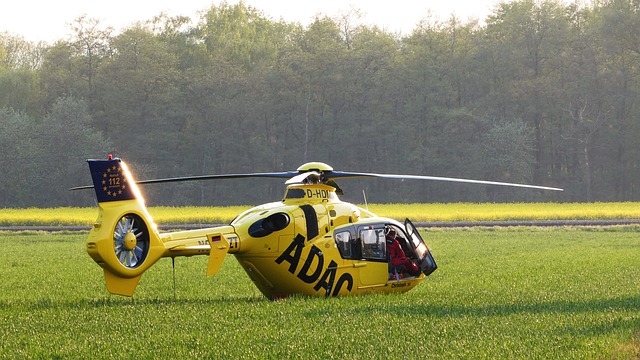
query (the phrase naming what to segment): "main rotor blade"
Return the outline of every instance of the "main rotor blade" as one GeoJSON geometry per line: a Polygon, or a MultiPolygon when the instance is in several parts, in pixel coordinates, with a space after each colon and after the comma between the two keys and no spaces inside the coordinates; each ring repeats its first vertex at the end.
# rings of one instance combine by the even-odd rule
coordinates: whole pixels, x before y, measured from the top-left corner
{"type": "MultiPolygon", "coordinates": [[[[256,173],[238,174],[226,174],[206,175],[179,177],[156,179],[136,181],[136,184],[151,184],[162,183],[205,180],[222,179],[252,178],[290,178],[294,176],[299,175],[299,171],[291,171],[287,172],[256,173]]],[[[86,186],[81,186],[70,188],[69,191],[75,190],[90,189],[94,187],[91,184],[86,186]]]]}
{"type": "Polygon", "coordinates": [[[433,181],[452,182],[490,185],[504,186],[526,188],[559,191],[564,191],[561,188],[524,184],[480,180],[459,178],[413,175],[391,174],[368,173],[350,172],[334,171],[325,175],[327,179],[347,178],[366,177],[393,179],[400,179],[423,180],[433,181]]]}
{"type": "Polygon", "coordinates": [[[205,175],[182,177],[167,178],[137,181],[136,184],[148,184],[172,182],[191,181],[222,179],[251,178],[288,178],[300,174],[296,171],[292,171],[288,172],[282,172],[260,173],[234,174],[225,174],[205,175]]]}
{"type": "MultiPolygon", "coordinates": [[[[558,191],[564,191],[560,188],[525,184],[501,182],[470,179],[431,176],[392,174],[371,173],[336,171],[328,171],[321,174],[315,171],[304,172],[294,171],[288,171],[286,172],[254,173],[240,174],[224,174],[192,176],[156,179],[137,181],[136,184],[149,184],[175,182],[223,179],[254,178],[287,178],[286,184],[302,183],[309,179],[316,181],[327,182],[335,179],[344,178],[350,178],[367,177],[393,179],[426,180],[431,181],[451,182],[490,185],[492,185],[558,191]]],[[[90,189],[94,187],[90,185],[71,188],[68,190],[90,189]]]]}

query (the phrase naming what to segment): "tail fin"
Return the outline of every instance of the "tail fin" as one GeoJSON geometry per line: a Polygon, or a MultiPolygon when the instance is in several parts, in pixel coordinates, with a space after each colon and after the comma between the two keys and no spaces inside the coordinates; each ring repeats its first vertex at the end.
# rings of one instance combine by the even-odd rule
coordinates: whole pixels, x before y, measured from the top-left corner
{"type": "Polygon", "coordinates": [[[110,293],[128,296],[132,296],[134,291],[143,272],[156,262],[165,253],[165,248],[154,223],[145,206],[144,201],[125,163],[119,159],[110,157],[106,160],[88,160],[99,208],[99,215],[91,230],[86,243],[87,252],[104,270],[107,288],[110,293]]]}

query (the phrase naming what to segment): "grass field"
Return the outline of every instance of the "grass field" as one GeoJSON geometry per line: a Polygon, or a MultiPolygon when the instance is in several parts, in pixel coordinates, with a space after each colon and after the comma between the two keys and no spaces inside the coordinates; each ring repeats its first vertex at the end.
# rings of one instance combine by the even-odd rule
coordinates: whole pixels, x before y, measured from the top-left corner
{"type": "MultiPolygon", "coordinates": [[[[513,203],[479,204],[475,203],[429,204],[369,204],[368,209],[378,215],[402,220],[407,217],[416,222],[428,222],[526,220],[594,220],[619,219],[640,219],[640,202],[622,202],[620,203],[513,203]]],[[[21,225],[68,225],[89,226],[96,220],[98,208],[68,208],[30,209],[0,209],[0,226],[21,225]]],[[[215,224],[228,223],[236,216],[251,206],[231,206],[227,207],[150,207],[149,211],[157,224],[215,224]]]]}
{"type": "Polygon", "coordinates": [[[171,260],[163,259],[144,275],[133,299],[107,295],[101,270],[84,251],[84,233],[0,233],[3,260],[0,264],[0,358],[252,358],[423,359],[521,359],[624,359],[640,357],[640,227],[629,227],[540,229],[530,228],[429,230],[424,233],[440,268],[417,288],[405,294],[335,298],[291,298],[273,303],[263,298],[230,254],[217,277],[205,278],[206,257],[176,258],[176,300],[174,296],[171,260]]]}

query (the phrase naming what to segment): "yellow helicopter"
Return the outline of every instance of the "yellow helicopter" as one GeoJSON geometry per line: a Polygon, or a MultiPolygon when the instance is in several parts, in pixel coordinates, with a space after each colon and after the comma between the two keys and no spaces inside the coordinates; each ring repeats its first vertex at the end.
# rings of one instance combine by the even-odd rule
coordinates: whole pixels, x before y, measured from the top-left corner
{"type": "Polygon", "coordinates": [[[227,253],[233,254],[259,290],[269,299],[280,299],[296,294],[331,297],[357,294],[405,292],[415,287],[438,268],[430,249],[409,219],[402,223],[392,219],[380,217],[358,206],[339,200],[338,195],[343,193],[334,180],[340,178],[366,177],[444,181],[562,191],[557,188],[521,184],[442,177],[334,171],[331,166],[320,162],[305,163],[295,171],[264,173],[207,175],[135,181],[123,160],[110,156],[106,159],[87,160],[94,185],[75,187],[70,190],[94,188],[98,203],[99,213],[86,242],[87,253],[104,269],[107,290],[113,294],[132,296],[143,273],[161,258],[200,255],[209,255],[206,275],[216,275],[227,253]],[[228,179],[250,177],[284,178],[286,189],[283,200],[258,206],[239,214],[229,225],[193,230],[160,233],[147,210],[138,184],[215,179],[228,179]],[[401,255],[411,267],[397,265],[390,257],[392,241],[389,236],[396,233],[401,255]]]}

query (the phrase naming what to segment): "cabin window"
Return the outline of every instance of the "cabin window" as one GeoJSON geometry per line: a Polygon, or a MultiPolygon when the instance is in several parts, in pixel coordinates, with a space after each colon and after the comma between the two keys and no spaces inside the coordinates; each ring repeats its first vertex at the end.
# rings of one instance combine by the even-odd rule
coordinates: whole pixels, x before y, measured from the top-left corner
{"type": "Polygon", "coordinates": [[[351,235],[349,231],[345,231],[343,232],[339,232],[335,234],[335,240],[340,253],[343,258],[351,258],[351,235]]]}
{"type": "Polygon", "coordinates": [[[386,243],[384,231],[384,228],[377,229],[364,229],[360,231],[360,238],[362,242],[362,258],[366,259],[381,260],[386,261],[386,243]]]}

